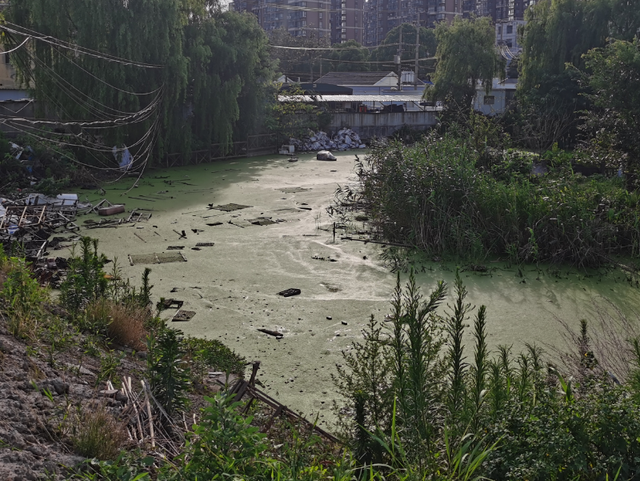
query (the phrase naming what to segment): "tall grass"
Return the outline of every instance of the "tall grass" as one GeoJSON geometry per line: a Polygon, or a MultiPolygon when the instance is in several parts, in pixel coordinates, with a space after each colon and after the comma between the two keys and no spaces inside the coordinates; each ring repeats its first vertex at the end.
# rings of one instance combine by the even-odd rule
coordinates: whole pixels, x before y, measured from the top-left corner
{"type": "Polygon", "coordinates": [[[531,156],[524,153],[501,151],[480,152],[462,136],[430,134],[422,141],[409,147],[396,142],[377,144],[361,165],[360,174],[362,200],[385,237],[391,241],[408,243],[433,254],[452,254],[475,260],[491,255],[510,255],[515,261],[540,261],[567,262],[584,267],[609,263],[611,255],[620,254],[637,256],[640,243],[637,212],[640,205],[640,194],[626,192],[621,179],[586,179],[560,167],[549,175],[531,176],[531,156]]]}
{"type": "Polygon", "coordinates": [[[638,336],[608,347],[625,349],[629,375],[620,384],[602,368],[585,331],[576,333],[569,349],[574,349],[583,375],[575,378],[553,366],[538,347],[528,345],[523,353],[515,354],[505,345],[490,352],[486,340],[487,309],[480,307],[475,314],[470,338],[474,358],[469,362],[465,353],[465,337],[473,310],[466,300],[466,289],[457,275],[449,308],[443,312],[440,306],[445,300],[445,285],[438,283],[429,296],[422,297],[411,275],[404,289],[399,281],[391,302],[392,312],[390,322],[380,325],[373,318],[365,329],[363,343],[355,343],[353,352],[345,354],[345,366],[338,370],[337,385],[347,401],[342,413],[345,431],[363,472],[383,465],[400,479],[569,479],[603,479],[620,471],[623,480],[640,474],[640,438],[636,437],[640,427],[640,343],[638,336]],[[579,362],[590,352],[589,363],[579,362]]]}

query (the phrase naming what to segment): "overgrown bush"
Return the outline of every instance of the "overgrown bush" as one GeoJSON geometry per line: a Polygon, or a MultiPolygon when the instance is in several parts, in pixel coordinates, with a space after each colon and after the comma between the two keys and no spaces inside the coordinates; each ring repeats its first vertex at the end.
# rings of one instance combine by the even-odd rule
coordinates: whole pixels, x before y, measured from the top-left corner
{"type": "Polygon", "coordinates": [[[143,350],[145,346],[145,338],[147,333],[145,326],[150,316],[148,309],[139,306],[117,303],[105,297],[101,297],[88,304],[84,311],[83,327],[87,330],[101,335],[118,344],[130,347],[136,350],[143,350]]]}
{"type": "Polygon", "coordinates": [[[106,257],[102,254],[98,254],[98,241],[87,237],[81,237],[80,255],[74,255],[70,258],[66,277],[60,288],[60,302],[68,310],[76,314],[91,302],[101,297],[106,293],[108,284],[103,268],[106,262],[106,257]]]}
{"type": "Polygon", "coordinates": [[[44,319],[43,305],[49,298],[48,292],[39,286],[38,282],[31,277],[31,272],[24,259],[10,258],[2,262],[6,278],[0,289],[0,299],[8,316],[8,324],[9,330],[14,336],[32,340],[36,340],[39,325],[44,319]]]}
{"type": "Polygon", "coordinates": [[[630,256],[640,256],[640,222],[636,213],[640,207],[640,194],[626,192],[621,179],[586,179],[561,169],[554,173],[538,176],[526,171],[530,165],[528,156],[506,152],[493,154],[481,164],[479,151],[461,135],[446,134],[442,137],[432,134],[410,148],[394,142],[376,145],[362,163],[359,175],[362,187],[360,197],[384,237],[390,241],[413,245],[431,254],[449,254],[480,261],[488,256],[510,256],[512,260],[533,262],[546,261],[571,263],[581,267],[596,266],[611,262],[611,256],[618,254],[630,256]]]}
{"type": "Polygon", "coordinates": [[[120,452],[130,441],[125,427],[110,414],[104,406],[95,406],[90,409],[86,409],[77,414],[75,423],[71,437],[71,442],[76,453],[88,458],[95,458],[101,460],[114,460],[120,452]]]}
{"type": "Polygon", "coordinates": [[[353,352],[344,354],[345,366],[338,368],[337,385],[348,403],[341,411],[345,434],[363,471],[376,470],[381,463],[412,479],[482,479],[477,476],[503,480],[596,479],[614,478],[618,474],[620,479],[635,479],[640,473],[640,415],[635,378],[640,361],[638,342],[633,340],[625,347],[635,353],[630,383],[618,386],[615,378],[597,367],[598,362],[583,341],[577,342],[575,348],[584,361],[582,378],[570,379],[545,362],[539,349],[530,345],[523,354],[514,357],[506,346],[490,352],[486,343],[486,310],[482,305],[476,313],[471,338],[473,362],[467,361],[464,338],[471,311],[460,276],[456,276],[452,303],[443,315],[436,307],[444,300],[444,285],[439,283],[428,297],[422,298],[411,275],[405,290],[398,285],[394,294],[390,324],[380,325],[372,318],[364,334],[364,342],[355,344],[353,352]]]}
{"type": "Polygon", "coordinates": [[[185,353],[181,334],[176,329],[164,328],[153,335],[149,336],[147,342],[147,368],[151,389],[155,397],[170,417],[184,410],[188,403],[187,393],[190,388],[190,375],[187,363],[184,358],[185,353]]]}

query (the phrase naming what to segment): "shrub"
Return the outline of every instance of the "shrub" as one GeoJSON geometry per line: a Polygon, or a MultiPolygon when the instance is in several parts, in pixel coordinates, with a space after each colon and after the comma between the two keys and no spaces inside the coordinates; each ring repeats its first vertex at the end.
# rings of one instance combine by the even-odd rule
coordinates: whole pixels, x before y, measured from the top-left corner
{"type": "Polygon", "coordinates": [[[108,412],[104,406],[100,405],[83,410],[76,418],[76,423],[71,437],[71,441],[75,451],[82,456],[90,458],[96,458],[100,460],[111,460],[116,459],[121,449],[128,444],[129,440],[126,429],[122,423],[118,421],[108,412]]]}
{"type": "Polygon", "coordinates": [[[184,354],[183,340],[178,330],[166,328],[148,337],[147,344],[148,351],[147,364],[151,389],[156,399],[170,417],[184,410],[188,403],[187,392],[190,387],[190,374],[187,365],[183,358],[184,354]]]}
{"type": "Polygon", "coordinates": [[[14,336],[33,340],[37,337],[38,323],[44,319],[43,305],[49,298],[48,292],[39,286],[36,280],[31,277],[31,273],[24,259],[12,258],[5,262],[5,270],[7,277],[0,291],[0,299],[3,303],[9,319],[8,326],[10,331],[14,336]]]}
{"type": "Polygon", "coordinates": [[[60,303],[75,315],[88,304],[104,295],[108,285],[103,268],[106,262],[106,256],[97,254],[98,241],[84,236],[81,240],[81,251],[79,256],[74,256],[70,259],[66,278],[60,286],[60,303]]]}
{"type": "Polygon", "coordinates": [[[193,432],[181,458],[185,464],[179,469],[183,480],[214,479],[221,477],[228,477],[234,479],[270,479],[269,472],[270,460],[264,458],[263,454],[267,447],[264,434],[260,433],[258,428],[251,426],[252,417],[245,418],[236,411],[240,403],[232,403],[232,397],[220,394],[213,398],[204,398],[210,404],[202,410],[202,421],[193,427],[193,432]]]}
{"type": "MultiPolygon", "coordinates": [[[[378,144],[365,159],[359,172],[362,202],[353,205],[365,205],[373,223],[388,241],[412,245],[432,254],[452,254],[472,261],[484,259],[488,255],[509,255],[513,262],[566,262],[582,267],[610,264],[612,255],[640,256],[640,234],[637,211],[640,206],[640,195],[626,192],[620,178],[587,179],[561,167],[554,173],[541,176],[532,176],[529,169],[531,157],[512,152],[484,152],[484,159],[470,141],[458,133],[437,137],[434,133],[410,148],[399,143],[378,144]]],[[[566,154],[554,150],[551,154],[555,164],[564,165],[566,154]]]]}
{"type": "Polygon", "coordinates": [[[84,311],[83,327],[95,333],[101,334],[113,342],[139,350],[143,350],[146,346],[144,341],[146,334],[145,325],[149,317],[149,310],[135,305],[125,305],[117,303],[106,298],[102,297],[91,302],[84,311]]]}

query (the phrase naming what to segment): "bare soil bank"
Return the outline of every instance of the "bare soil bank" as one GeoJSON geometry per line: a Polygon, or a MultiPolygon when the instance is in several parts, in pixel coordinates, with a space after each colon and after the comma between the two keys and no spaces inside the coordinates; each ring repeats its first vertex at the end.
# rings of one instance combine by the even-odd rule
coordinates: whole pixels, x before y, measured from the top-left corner
{"type": "MultiPolygon", "coordinates": [[[[338,155],[337,162],[318,162],[310,155],[301,155],[298,162],[290,163],[286,157],[262,157],[150,172],[127,193],[136,179],[128,178],[106,188],[106,197],[113,203],[126,202],[127,212],[136,207],[152,209],[150,221],[107,229],[83,230],[83,234],[100,239],[100,250],[110,257],[116,257],[124,275],[138,285],[144,267],[151,267],[154,296],[184,300],[183,309],[196,312],[191,321],[171,324],[189,334],[219,339],[248,359],[263,362],[259,377],[271,395],[308,416],[320,412],[320,424],[331,417],[328,410],[336,396],[331,379],[335,364],[341,362],[341,350],[349,349],[372,313],[381,321],[387,312],[396,278],[380,261],[381,246],[340,240],[341,231],[333,242],[332,221],[325,210],[332,203],[336,186],[356,183],[353,152],[338,155]],[[186,262],[129,265],[128,255],[171,253],[168,246],[181,246],[186,262]],[[250,207],[228,212],[209,207],[232,203],[250,207]],[[277,293],[288,288],[299,288],[302,294],[284,298],[277,293]],[[259,327],[284,333],[281,340],[258,331],[259,327]],[[275,222],[269,225],[253,225],[261,216],[275,222]],[[215,244],[197,248],[198,242],[215,244]]],[[[624,274],[581,276],[563,271],[552,275],[528,267],[523,278],[516,275],[516,270],[501,268],[488,275],[463,272],[472,304],[487,304],[490,345],[512,344],[517,353],[525,342],[560,344],[558,317],[573,323],[594,313],[593,301],[603,293],[630,312],[638,308],[638,290],[624,281],[624,274]]],[[[438,279],[453,280],[455,266],[430,262],[417,278],[427,291],[438,279]]],[[[94,192],[87,197],[93,203],[104,197],[94,192]]]]}

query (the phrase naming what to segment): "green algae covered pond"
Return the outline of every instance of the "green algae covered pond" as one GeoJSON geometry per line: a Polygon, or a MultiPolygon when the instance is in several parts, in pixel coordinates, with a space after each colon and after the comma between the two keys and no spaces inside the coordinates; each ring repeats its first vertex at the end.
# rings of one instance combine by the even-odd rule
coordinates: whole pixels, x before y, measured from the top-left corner
{"type": "MultiPolygon", "coordinates": [[[[333,220],[325,209],[332,204],[337,186],[356,185],[354,152],[339,154],[336,162],[316,161],[312,155],[300,155],[297,163],[280,156],[232,160],[195,166],[148,171],[141,179],[129,177],[103,187],[107,192],[79,191],[81,199],[95,203],[106,197],[112,203],[126,203],[127,214],[135,207],[152,216],[148,221],[108,228],[89,229],[89,222],[101,220],[96,214],[78,217],[81,233],[98,239],[100,251],[117,260],[123,275],[138,285],[144,267],[152,267],[153,300],[163,297],[184,300],[183,309],[196,312],[189,322],[170,322],[174,310],[164,311],[169,323],[191,335],[219,339],[250,361],[261,360],[259,379],[273,397],[310,417],[319,412],[321,424],[332,418],[330,407],[336,396],[331,378],[336,363],[341,363],[341,351],[349,350],[372,314],[382,321],[388,312],[396,276],[382,260],[383,246],[341,239],[342,230],[333,235],[333,220]],[[301,289],[299,295],[284,298],[277,293],[289,288],[301,289]],[[257,329],[282,332],[280,340],[257,329]],[[149,265],[150,259],[164,259],[173,261],[149,265]]],[[[486,261],[488,272],[461,271],[470,303],[488,305],[488,339],[491,346],[511,345],[516,353],[527,343],[559,347],[563,345],[561,320],[577,328],[580,318],[593,319],[611,303],[635,321],[640,310],[640,290],[621,270],[578,272],[566,267],[543,266],[509,267],[503,263],[486,261]]],[[[452,285],[456,264],[426,261],[415,263],[416,277],[426,294],[440,278],[452,285]]]]}

